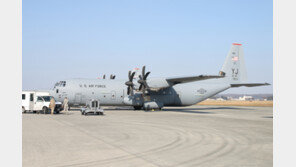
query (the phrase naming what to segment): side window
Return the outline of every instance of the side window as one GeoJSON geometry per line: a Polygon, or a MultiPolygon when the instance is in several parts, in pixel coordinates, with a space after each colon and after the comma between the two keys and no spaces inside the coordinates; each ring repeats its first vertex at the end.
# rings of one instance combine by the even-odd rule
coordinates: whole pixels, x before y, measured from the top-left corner
{"type": "Polygon", "coordinates": [[[22,94],[22,100],[25,100],[26,96],[25,94],[22,94]]]}
{"type": "Polygon", "coordinates": [[[34,101],[34,95],[32,94],[30,94],[30,101],[34,101]]]}
{"type": "Polygon", "coordinates": [[[37,97],[37,101],[42,101],[44,100],[40,97],[37,97]]]}

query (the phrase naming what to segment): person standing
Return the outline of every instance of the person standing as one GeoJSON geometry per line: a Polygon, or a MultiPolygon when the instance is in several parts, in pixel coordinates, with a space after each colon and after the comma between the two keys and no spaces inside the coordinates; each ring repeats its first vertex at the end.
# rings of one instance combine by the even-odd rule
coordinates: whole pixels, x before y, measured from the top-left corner
{"type": "Polygon", "coordinates": [[[49,107],[51,110],[51,115],[55,114],[54,113],[55,105],[55,101],[54,97],[51,97],[51,98],[50,102],[49,107]]]}
{"type": "Polygon", "coordinates": [[[65,97],[63,102],[63,106],[64,110],[66,113],[67,115],[68,113],[68,99],[69,98],[65,97]]]}

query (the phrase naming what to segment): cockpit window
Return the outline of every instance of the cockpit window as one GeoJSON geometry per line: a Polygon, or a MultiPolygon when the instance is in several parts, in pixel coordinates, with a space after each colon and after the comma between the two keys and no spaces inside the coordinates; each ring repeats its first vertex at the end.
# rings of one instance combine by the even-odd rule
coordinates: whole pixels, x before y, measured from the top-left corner
{"type": "Polygon", "coordinates": [[[55,82],[54,89],[57,85],[58,87],[58,81],[56,84],[55,82]]]}
{"type": "Polygon", "coordinates": [[[61,87],[65,87],[66,85],[66,81],[61,81],[60,84],[61,82],[61,87]]]}
{"type": "Polygon", "coordinates": [[[59,87],[65,87],[66,85],[66,81],[59,81],[61,82],[57,82],[54,86],[54,88],[59,87]]]}

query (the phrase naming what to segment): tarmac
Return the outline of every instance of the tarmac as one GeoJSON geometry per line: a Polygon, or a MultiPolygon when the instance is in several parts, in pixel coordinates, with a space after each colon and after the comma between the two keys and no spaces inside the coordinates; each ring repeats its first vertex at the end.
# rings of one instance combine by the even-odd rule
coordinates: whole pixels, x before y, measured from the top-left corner
{"type": "Polygon", "coordinates": [[[93,115],[85,116],[81,115],[79,111],[70,111],[69,116],[63,113],[55,115],[33,114],[27,113],[23,115],[23,130],[22,134],[23,160],[23,167],[30,167],[71,167],[99,166],[108,167],[190,167],[204,166],[209,167],[268,167],[273,166],[273,112],[272,107],[253,107],[209,106],[197,106],[184,107],[180,108],[168,107],[161,111],[154,111],[150,112],[129,110],[124,108],[114,109],[110,108],[105,110],[105,115],[93,115]]]}

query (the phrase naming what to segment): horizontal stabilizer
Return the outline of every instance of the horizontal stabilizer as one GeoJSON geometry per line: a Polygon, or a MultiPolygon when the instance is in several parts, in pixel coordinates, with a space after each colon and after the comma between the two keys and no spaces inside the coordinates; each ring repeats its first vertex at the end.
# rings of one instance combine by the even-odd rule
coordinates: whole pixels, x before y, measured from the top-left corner
{"type": "Polygon", "coordinates": [[[171,78],[167,78],[166,80],[174,85],[177,84],[182,83],[186,83],[191,82],[204,80],[209,79],[219,78],[223,78],[225,76],[215,75],[198,75],[200,76],[195,76],[181,77],[171,78]]]}
{"type": "Polygon", "coordinates": [[[242,87],[240,86],[251,87],[262,86],[271,85],[268,83],[239,83],[237,84],[231,84],[231,87],[242,87]]]}

